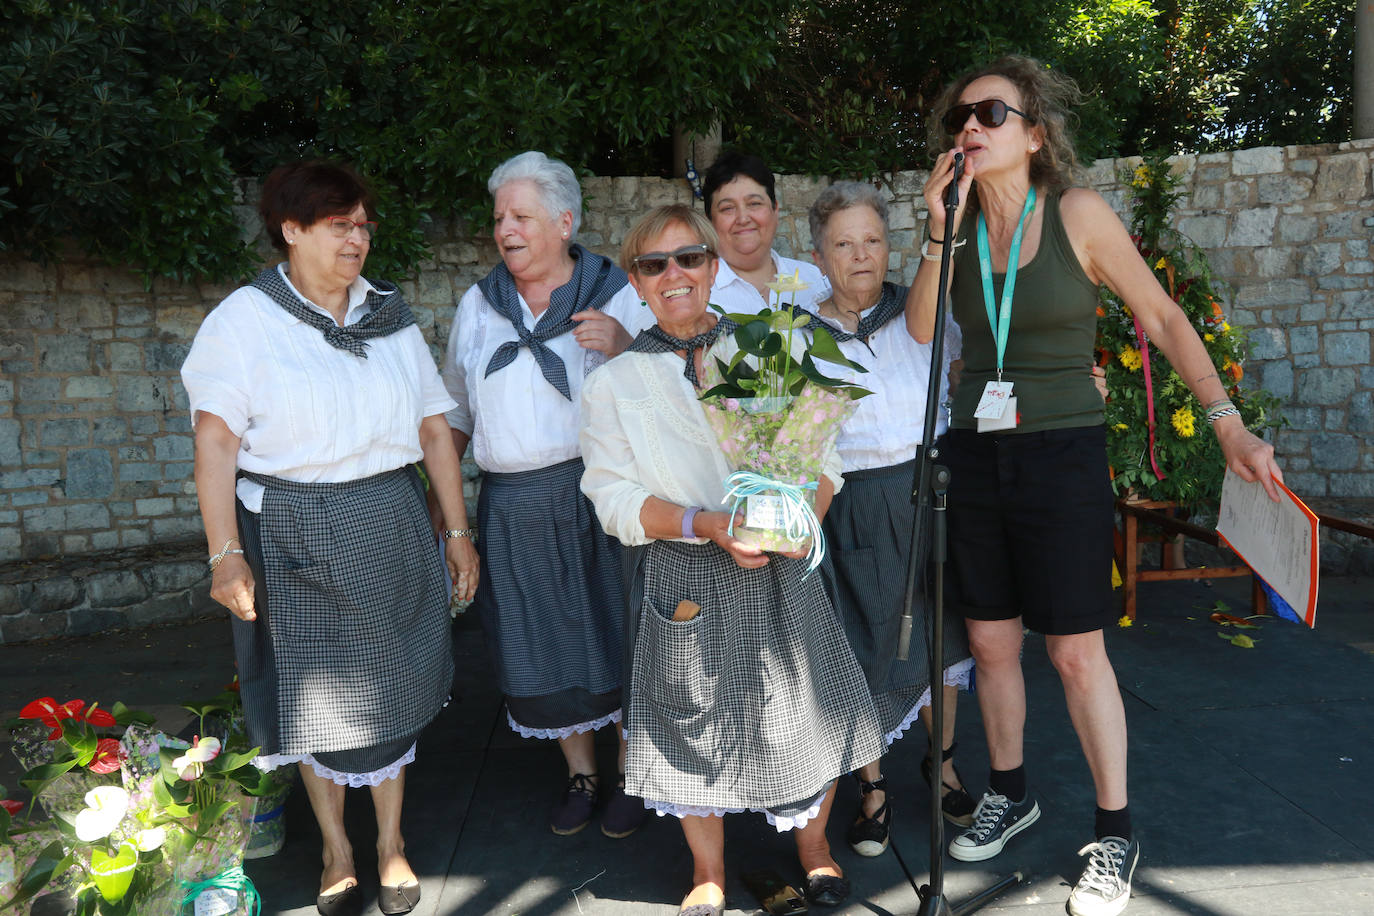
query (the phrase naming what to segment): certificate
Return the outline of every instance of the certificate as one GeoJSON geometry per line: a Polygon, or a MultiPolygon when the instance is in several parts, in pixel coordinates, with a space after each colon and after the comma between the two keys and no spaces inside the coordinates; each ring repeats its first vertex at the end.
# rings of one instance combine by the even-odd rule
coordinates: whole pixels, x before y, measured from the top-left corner
{"type": "Polygon", "coordinates": [[[1314,626],[1318,591],[1319,549],[1317,516],[1282,483],[1274,482],[1280,493],[1279,502],[1271,500],[1260,482],[1246,482],[1228,468],[1224,477],[1217,529],[1219,535],[1310,627],[1314,626]]]}

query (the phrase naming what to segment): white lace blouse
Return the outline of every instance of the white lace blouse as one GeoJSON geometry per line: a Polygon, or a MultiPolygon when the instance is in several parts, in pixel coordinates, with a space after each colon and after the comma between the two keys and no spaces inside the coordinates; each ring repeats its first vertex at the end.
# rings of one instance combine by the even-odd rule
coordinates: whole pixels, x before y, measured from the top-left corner
{"type": "MultiPolygon", "coordinates": [[[[601,352],[582,348],[570,332],[545,342],[548,347],[563,360],[572,397],[569,401],[544,378],[529,348],[520,347],[513,361],[487,378],[485,369],[499,345],[519,338],[509,321],[493,309],[476,284],[463,295],[455,315],[441,371],[445,387],[457,405],[446,414],[450,426],[471,435],[474,461],[485,471],[507,473],[534,470],[579,457],[578,433],[583,423],[579,403],[586,375],[606,361],[601,352]]],[[[655,321],[628,283],[605,306],[603,312],[619,321],[632,338],[655,321]]],[[[521,296],[522,316],[527,328],[533,329],[537,320],[521,296]]]]}
{"type": "MultiPolygon", "coordinates": [[[[640,520],[640,508],[650,495],[674,504],[716,510],[725,510],[723,481],[732,471],[718,445],[693,386],[683,375],[684,360],[674,353],[623,353],[588,376],[582,390],[582,409],[586,420],[580,436],[585,470],[580,489],[592,501],[603,529],[629,547],[649,543],[640,520]]],[[[823,461],[823,472],[839,490],[843,483],[838,454],[833,448],[823,461]]],[[[707,360],[717,355],[728,361],[735,350],[733,338],[725,336],[707,353],[707,360]]]]}

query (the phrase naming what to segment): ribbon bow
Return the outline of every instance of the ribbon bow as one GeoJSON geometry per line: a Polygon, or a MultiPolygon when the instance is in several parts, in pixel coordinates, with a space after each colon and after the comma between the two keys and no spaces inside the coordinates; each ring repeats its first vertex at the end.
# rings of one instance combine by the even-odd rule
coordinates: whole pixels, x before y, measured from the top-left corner
{"type": "Polygon", "coordinates": [[[182,885],[188,890],[182,901],[183,906],[190,904],[204,891],[214,888],[243,892],[251,910],[252,916],[260,916],[261,906],[261,898],[252,881],[239,866],[233,866],[204,881],[198,882],[183,881],[182,885]]]}
{"type": "Polygon", "coordinates": [[[749,471],[737,471],[726,479],[726,499],[733,499],[729,532],[733,536],[735,512],[748,497],[771,492],[781,496],[785,534],[790,540],[801,541],[810,536],[812,545],[808,555],[809,562],[807,576],[822,563],[825,552],[825,543],[820,521],[803,495],[803,490],[817,490],[818,482],[810,481],[800,484],[792,484],[749,471]]]}

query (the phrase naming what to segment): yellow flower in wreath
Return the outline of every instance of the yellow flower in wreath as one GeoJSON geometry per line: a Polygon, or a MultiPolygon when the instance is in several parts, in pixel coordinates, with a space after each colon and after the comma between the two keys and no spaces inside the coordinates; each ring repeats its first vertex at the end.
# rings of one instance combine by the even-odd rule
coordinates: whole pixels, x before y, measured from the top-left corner
{"type": "Polygon", "coordinates": [[[1128,370],[1133,372],[1139,370],[1143,363],[1140,352],[1135,348],[1127,344],[1118,355],[1118,359],[1123,366],[1128,370]]]}
{"type": "Polygon", "coordinates": [[[1186,406],[1179,409],[1172,414],[1171,421],[1173,428],[1181,438],[1192,438],[1195,433],[1195,418],[1190,408],[1186,406]]]}
{"type": "Polygon", "coordinates": [[[1212,333],[1208,332],[1203,335],[1204,341],[1208,342],[1212,342],[1215,340],[1215,336],[1212,333]]]}
{"type": "Polygon", "coordinates": [[[1160,257],[1154,266],[1156,270],[1162,269],[1166,268],[1168,262],[1165,257],[1160,257]]]}

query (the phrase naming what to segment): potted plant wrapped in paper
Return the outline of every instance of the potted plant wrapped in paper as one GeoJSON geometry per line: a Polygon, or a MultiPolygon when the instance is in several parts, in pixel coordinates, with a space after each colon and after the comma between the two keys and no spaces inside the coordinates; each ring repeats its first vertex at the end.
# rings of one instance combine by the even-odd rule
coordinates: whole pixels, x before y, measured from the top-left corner
{"type": "Polygon", "coordinates": [[[809,569],[814,570],[824,557],[824,541],[814,509],[815,494],[824,463],[855,400],[872,392],[844,380],[827,376],[817,368],[816,359],[864,372],[865,368],[844,356],[831,334],[796,304],[796,293],[808,287],[797,275],[779,274],[769,286],[776,298],[774,307],[761,309],[757,314],[728,313],[712,305],[728,321],[735,352],[726,359],[718,352],[704,365],[706,389],[701,396],[707,418],[733,471],[723,484],[736,513],[743,512],[745,523],[732,525],[733,536],[766,550],[792,552],[808,549],[809,569]]]}

